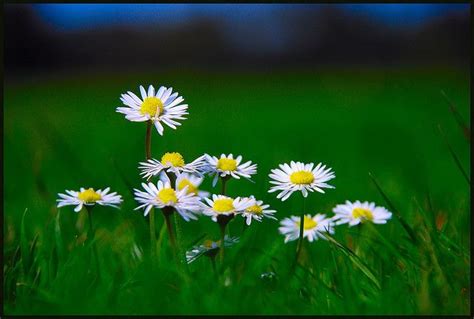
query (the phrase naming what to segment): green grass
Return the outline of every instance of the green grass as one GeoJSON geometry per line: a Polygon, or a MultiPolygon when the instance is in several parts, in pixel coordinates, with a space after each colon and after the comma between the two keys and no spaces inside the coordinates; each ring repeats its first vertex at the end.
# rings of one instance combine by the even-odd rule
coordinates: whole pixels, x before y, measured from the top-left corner
{"type": "MultiPolygon", "coordinates": [[[[24,82],[6,81],[4,103],[4,313],[9,314],[424,314],[468,314],[470,307],[470,188],[436,126],[441,126],[451,148],[469,176],[470,147],[440,90],[445,92],[465,121],[469,121],[469,73],[457,70],[361,70],[283,71],[255,73],[203,73],[196,71],[140,74],[84,75],[34,77],[24,82]],[[285,244],[277,230],[278,222],[270,220],[253,224],[243,232],[243,218],[236,218],[229,226],[231,234],[241,237],[239,245],[227,249],[220,280],[216,280],[209,258],[203,257],[188,265],[177,267],[172,256],[161,213],[156,215],[157,238],[160,246],[156,265],[150,262],[148,219],[138,212],[130,188],[140,186],[137,164],[144,158],[145,124],[126,121],[115,109],[120,104],[119,95],[127,90],[137,92],[139,84],[171,85],[182,94],[190,106],[189,117],[178,130],[165,129],[164,138],[153,132],[152,153],[157,158],[167,151],[178,151],[189,161],[202,154],[234,153],[259,164],[254,183],[243,180],[230,180],[227,193],[234,196],[254,195],[275,208],[279,219],[301,213],[302,197],[296,194],[283,203],[268,193],[270,169],[290,160],[325,163],[336,171],[335,190],[309,196],[306,203],[307,212],[332,214],[332,207],[347,200],[369,200],[398,213],[406,227],[395,217],[386,225],[365,226],[361,229],[338,226],[333,239],[304,244],[300,263],[292,277],[288,275],[295,254],[296,242],[285,244]],[[85,211],[77,214],[69,206],[58,210],[55,205],[58,192],[81,187],[109,187],[123,195],[125,204],[118,210],[96,206],[93,211],[102,280],[97,281],[92,247],[87,238],[88,221],[85,211]],[[274,272],[275,276],[262,278],[260,274],[274,272]],[[374,176],[381,192],[368,173],[374,176]]],[[[219,230],[209,217],[187,223],[178,218],[179,242],[181,249],[189,249],[194,241],[202,237],[218,239],[219,230]]],[[[203,188],[217,192],[206,179],[203,188]]]]}

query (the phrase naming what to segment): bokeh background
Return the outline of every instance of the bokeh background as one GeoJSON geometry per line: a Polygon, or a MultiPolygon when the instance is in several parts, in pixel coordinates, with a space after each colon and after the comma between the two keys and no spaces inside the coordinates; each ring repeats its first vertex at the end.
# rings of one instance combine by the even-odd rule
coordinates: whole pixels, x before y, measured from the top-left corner
{"type": "MultiPolygon", "coordinates": [[[[335,190],[308,198],[309,211],[330,214],[332,207],[347,200],[367,200],[386,205],[367,173],[372,172],[408,223],[417,226],[417,206],[430,204],[433,219],[462,250],[469,249],[470,227],[470,186],[449,151],[450,146],[466,174],[470,175],[470,141],[463,126],[470,127],[470,5],[466,4],[114,4],[9,4],[4,6],[4,221],[4,260],[13,257],[22,233],[31,241],[37,233],[47,252],[49,234],[58,218],[55,202],[58,192],[83,186],[110,187],[125,196],[121,212],[97,208],[98,232],[104,249],[121,254],[135,244],[147,247],[147,220],[137,211],[129,188],[140,186],[137,163],[144,158],[145,124],[128,122],[116,110],[121,92],[138,91],[138,85],[172,86],[188,101],[190,116],[177,131],[165,129],[164,138],[153,132],[153,157],[160,158],[165,151],[180,151],[188,161],[204,153],[216,154],[227,153],[240,154],[260,165],[254,182],[230,181],[230,195],[255,195],[276,208],[280,219],[300,212],[302,199],[293,198],[283,204],[267,193],[269,169],[287,161],[323,162],[336,170],[335,190]]],[[[246,306],[210,298],[201,303],[192,301],[184,308],[177,303],[148,302],[147,295],[127,290],[117,297],[116,313],[443,313],[467,313],[469,308],[469,255],[450,268],[453,296],[448,304],[427,285],[426,295],[404,294],[408,288],[399,283],[363,304],[317,307],[296,297],[293,310],[285,301],[258,308],[259,299],[238,295],[246,306]],[[401,302],[382,303],[387,297],[401,302]]],[[[63,305],[47,306],[27,294],[5,294],[5,308],[11,313],[47,312],[74,313],[112,311],[109,304],[82,298],[80,276],[53,281],[42,275],[33,282],[51,295],[63,295],[63,305]]],[[[249,247],[289,253],[294,248],[283,244],[275,222],[269,221],[250,228],[249,247]]],[[[63,208],[60,218],[66,250],[71,254],[84,229],[79,216],[63,208]]],[[[185,247],[201,234],[217,235],[217,228],[210,220],[182,224],[185,247]]],[[[391,240],[400,241],[400,225],[394,222],[380,230],[391,240]]],[[[314,243],[315,259],[325,243],[314,243]]],[[[267,265],[254,268],[256,279],[267,265]]],[[[239,233],[240,223],[230,230],[239,233]]],[[[244,287],[254,289],[250,279],[244,287]]],[[[212,191],[209,180],[203,186],[212,191]]],[[[344,229],[338,236],[346,238],[344,229]]]]}

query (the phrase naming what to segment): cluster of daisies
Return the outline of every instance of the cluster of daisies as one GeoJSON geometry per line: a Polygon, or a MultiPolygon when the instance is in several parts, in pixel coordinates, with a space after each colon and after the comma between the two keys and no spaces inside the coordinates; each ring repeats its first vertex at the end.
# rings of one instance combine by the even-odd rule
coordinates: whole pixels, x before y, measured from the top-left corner
{"type": "MultiPolygon", "coordinates": [[[[238,156],[222,154],[218,157],[205,154],[188,163],[179,152],[165,152],[160,159],[149,157],[138,165],[143,182],[140,189],[134,189],[134,194],[137,205],[136,210],[142,210],[146,217],[154,208],[168,214],[177,213],[186,221],[195,220],[200,216],[207,216],[220,225],[221,239],[217,241],[207,240],[200,245],[193,247],[186,255],[188,262],[195,260],[199,255],[205,254],[213,256],[215,251],[238,242],[238,238],[225,235],[226,224],[237,216],[242,216],[248,226],[254,220],[260,222],[265,218],[277,220],[274,215],[276,211],[251,195],[247,196],[231,197],[226,194],[226,183],[231,179],[251,179],[257,172],[257,165],[238,156]],[[222,191],[212,193],[199,189],[206,176],[210,176],[214,188],[220,180],[222,191]]],[[[376,224],[385,224],[392,214],[384,208],[368,202],[347,202],[333,208],[334,216],[328,217],[324,214],[292,216],[281,220],[279,230],[285,237],[285,242],[306,238],[311,242],[324,237],[323,232],[333,234],[335,226],[345,224],[352,226],[369,221],[376,224]],[[299,238],[302,230],[303,237],[299,238]]],[[[161,86],[157,91],[151,84],[147,90],[140,85],[140,97],[129,91],[121,96],[123,106],[116,108],[117,112],[124,114],[126,119],[135,122],[146,122],[149,126],[154,125],[159,135],[163,136],[165,125],[175,130],[186,117],[188,108],[181,96],[171,88],[161,86]]],[[[281,164],[269,174],[271,186],[269,192],[278,192],[276,198],[285,201],[295,192],[300,192],[305,199],[312,192],[325,193],[324,189],[331,189],[335,187],[327,183],[336,177],[332,169],[322,164],[292,162],[288,164],[281,164]]],[[[81,188],[80,191],[67,190],[65,194],[59,194],[58,207],[69,205],[76,206],[74,211],[78,212],[85,208],[91,210],[96,204],[118,208],[122,201],[122,197],[108,188],[95,190],[91,188],[81,188]]]]}

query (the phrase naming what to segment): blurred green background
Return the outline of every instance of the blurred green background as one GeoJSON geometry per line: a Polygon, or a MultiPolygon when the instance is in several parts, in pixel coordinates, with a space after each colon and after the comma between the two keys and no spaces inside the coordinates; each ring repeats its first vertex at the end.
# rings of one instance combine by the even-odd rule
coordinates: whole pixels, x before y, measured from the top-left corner
{"type": "MultiPolygon", "coordinates": [[[[4,313],[11,314],[316,314],[468,314],[470,307],[470,186],[457,166],[438,128],[442,128],[447,141],[470,177],[470,146],[441,91],[446,94],[469,127],[470,111],[469,71],[464,66],[449,65],[385,66],[363,65],[225,69],[212,69],[199,67],[153,68],[66,69],[49,73],[41,71],[29,74],[14,67],[4,86],[4,313]],[[138,85],[171,86],[189,103],[189,117],[177,131],[166,127],[163,137],[152,131],[152,156],[159,159],[164,152],[178,151],[188,162],[205,153],[216,155],[232,153],[258,164],[258,173],[251,182],[244,180],[230,180],[227,193],[232,196],[254,195],[277,210],[278,219],[302,213],[302,197],[296,194],[283,203],[268,193],[270,169],[289,161],[322,162],[335,170],[334,189],[310,195],[306,203],[306,212],[332,214],[332,207],[347,200],[373,201],[392,210],[368,175],[370,171],[403,218],[416,234],[418,242],[413,241],[395,216],[388,224],[360,230],[339,225],[336,229],[335,239],[352,249],[360,243],[359,256],[374,275],[373,280],[354,261],[328,242],[321,240],[305,246],[300,267],[294,277],[286,275],[294,258],[296,242],[284,244],[276,221],[266,220],[244,228],[244,218],[238,217],[230,223],[230,234],[242,238],[239,244],[227,250],[222,274],[217,280],[207,257],[203,257],[187,266],[176,266],[172,258],[161,214],[156,214],[159,245],[158,264],[150,264],[148,221],[136,208],[130,187],[140,187],[138,163],[144,159],[145,124],[129,122],[114,109],[120,105],[119,95],[129,90],[138,93],[138,85]],[[123,196],[124,202],[120,210],[103,207],[93,208],[102,279],[95,285],[91,245],[87,240],[87,219],[84,211],[78,214],[68,207],[58,210],[56,206],[57,193],[82,187],[104,188],[109,186],[123,196]],[[260,275],[274,272],[273,280],[260,275]]],[[[196,221],[175,220],[182,252],[204,238],[218,239],[218,226],[203,215],[196,221]]],[[[204,190],[218,193],[207,178],[203,185],[204,190]]]]}

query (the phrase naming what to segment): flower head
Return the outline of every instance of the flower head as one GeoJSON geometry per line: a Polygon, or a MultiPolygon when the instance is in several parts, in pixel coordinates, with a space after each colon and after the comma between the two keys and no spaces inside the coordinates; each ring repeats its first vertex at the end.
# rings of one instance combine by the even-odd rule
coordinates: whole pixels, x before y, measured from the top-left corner
{"type": "Polygon", "coordinates": [[[67,194],[58,193],[59,198],[57,208],[65,206],[70,205],[76,206],[74,211],[78,212],[82,209],[83,205],[89,206],[93,206],[96,204],[118,208],[118,206],[122,201],[121,196],[114,192],[109,194],[110,187],[105,188],[107,189],[95,191],[93,188],[84,189],[86,188],[80,188],[80,191],[65,190],[67,194]]]}
{"type": "MultiPolygon", "coordinates": [[[[217,253],[221,244],[220,241],[205,240],[202,244],[195,246],[190,250],[186,252],[186,259],[188,264],[194,261],[200,257],[200,256],[205,255],[210,257],[214,257],[217,253]]],[[[229,247],[239,242],[239,237],[230,237],[226,235],[224,239],[224,246],[229,247]]]]}
{"type": "MultiPolygon", "coordinates": [[[[322,233],[323,232],[327,232],[330,234],[334,234],[333,223],[331,219],[327,218],[325,214],[317,214],[313,217],[309,214],[304,216],[303,234],[303,238],[307,238],[309,242],[316,240],[319,238],[326,239],[322,233]]],[[[300,227],[300,223],[301,217],[297,216],[292,216],[289,218],[285,218],[280,222],[281,226],[279,230],[281,234],[285,235],[285,243],[295,240],[299,238],[300,227]]]]}
{"type": "Polygon", "coordinates": [[[140,174],[145,178],[157,175],[164,171],[174,173],[177,177],[180,173],[185,172],[200,175],[206,170],[207,164],[205,160],[205,156],[201,156],[196,159],[192,162],[186,164],[183,157],[180,153],[174,152],[167,152],[162,156],[160,160],[154,159],[150,159],[145,162],[141,162],[139,166],[141,170],[140,174]]]}
{"type": "Polygon", "coordinates": [[[212,220],[217,222],[217,217],[220,216],[234,216],[232,215],[243,213],[246,209],[255,204],[255,200],[250,198],[242,198],[238,197],[234,199],[223,195],[212,195],[212,199],[204,198],[207,204],[207,205],[204,204],[203,214],[212,217],[212,220]]]}
{"type": "Polygon", "coordinates": [[[276,196],[284,202],[294,191],[301,191],[303,196],[307,197],[309,190],[310,192],[317,191],[324,194],[323,188],[335,188],[325,182],[335,178],[335,174],[328,168],[320,162],[315,168],[313,163],[305,164],[304,163],[291,161],[289,166],[287,163],[279,165],[280,169],[272,169],[269,175],[271,179],[270,183],[275,185],[269,189],[269,193],[280,191],[280,193],[276,196]]]}
{"type": "Polygon", "coordinates": [[[332,219],[336,221],[336,225],[348,223],[350,227],[369,221],[375,224],[384,224],[392,217],[392,213],[383,207],[377,206],[372,202],[361,202],[357,200],[353,203],[346,201],[345,204],[340,204],[336,206],[332,211],[336,214],[332,219]]]}
{"type": "Polygon", "coordinates": [[[199,197],[202,198],[207,197],[209,196],[209,192],[203,191],[199,189],[199,187],[203,181],[204,177],[196,175],[187,173],[183,173],[179,175],[178,174],[176,181],[176,186],[177,190],[181,190],[185,188],[187,185],[187,192],[189,193],[193,193],[199,197]]]}
{"type": "Polygon", "coordinates": [[[269,209],[268,210],[269,206],[268,204],[263,204],[263,201],[259,200],[257,201],[252,195],[248,198],[255,200],[254,205],[251,206],[245,209],[241,214],[245,219],[246,217],[246,224],[250,226],[252,219],[254,219],[260,222],[262,221],[263,217],[272,219],[277,220],[273,215],[277,211],[269,209]]]}
{"type": "Polygon", "coordinates": [[[219,176],[223,177],[230,176],[234,178],[239,179],[243,177],[250,180],[252,174],[256,174],[257,164],[252,164],[251,160],[241,164],[242,156],[238,156],[234,159],[232,154],[227,155],[221,154],[220,158],[206,154],[206,158],[208,163],[208,167],[207,171],[212,175],[215,175],[212,183],[214,187],[218,180],[219,176]]]}
{"type": "Polygon", "coordinates": [[[168,207],[172,207],[182,216],[184,220],[188,221],[191,219],[197,219],[194,213],[200,211],[201,204],[198,197],[193,193],[187,193],[187,187],[180,190],[177,190],[171,187],[169,179],[164,178],[164,180],[159,180],[156,185],[152,183],[142,183],[142,186],[145,190],[145,192],[134,188],[135,198],[140,205],[136,209],[140,209],[145,207],[144,215],[146,216],[153,207],[156,207],[162,209],[168,207]]]}
{"type": "Polygon", "coordinates": [[[122,94],[120,98],[125,107],[118,107],[116,111],[125,115],[126,119],[136,122],[152,121],[154,124],[159,134],[162,135],[164,130],[162,123],[174,129],[181,124],[175,120],[182,120],[187,119],[183,116],[188,114],[187,112],[188,104],[180,104],[185,100],[176,92],[172,94],[172,88],[167,88],[162,85],[156,93],[154,87],[150,85],[147,92],[143,86],[140,86],[141,99],[132,92],[128,91],[126,94],[122,94]]]}

